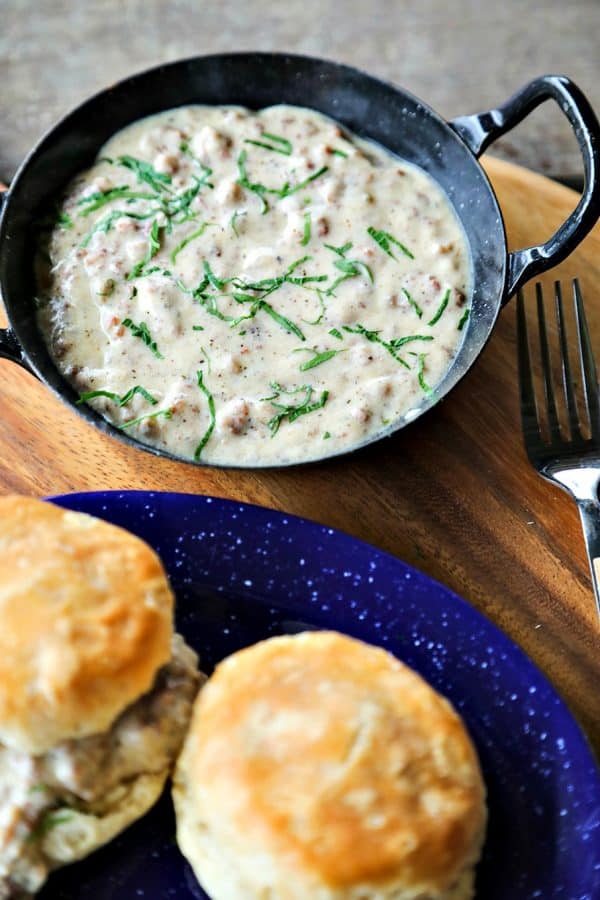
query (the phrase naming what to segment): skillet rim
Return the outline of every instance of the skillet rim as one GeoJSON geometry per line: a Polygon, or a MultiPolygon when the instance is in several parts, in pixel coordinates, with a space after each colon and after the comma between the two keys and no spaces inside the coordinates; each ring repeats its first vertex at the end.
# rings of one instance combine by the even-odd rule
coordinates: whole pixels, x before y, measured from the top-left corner
{"type": "MultiPolygon", "coordinates": [[[[392,437],[439,405],[463,379],[479,359],[492,334],[505,298],[508,275],[508,249],[505,223],[497,196],[485,170],[466,142],[438,112],[416,95],[386,79],[380,78],[351,65],[308,55],[273,51],[238,51],[192,56],[159,64],[125,77],[95,92],[71,109],[40,136],[22,161],[2,199],[0,214],[0,290],[9,326],[8,334],[19,345],[20,359],[13,355],[9,357],[29,370],[59,399],[84,419],[104,433],[130,446],[157,456],[194,466],[239,470],[273,470],[311,465],[338,459],[362,450],[384,438],[392,437]],[[109,422],[87,404],[78,404],[78,395],[54,364],[40,334],[40,340],[49,364],[60,380],[60,386],[52,384],[31,353],[11,315],[11,303],[4,293],[6,245],[10,243],[9,216],[14,195],[26,181],[28,170],[72,124],[114,93],[125,90],[139,91],[139,85],[149,78],[181,70],[200,62],[206,64],[261,59],[274,61],[285,65],[296,63],[327,67],[330,71],[346,72],[373,86],[374,90],[386,89],[418,106],[442,128],[445,134],[465,156],[480,178],[494,209],[499,236],[503,240],[496,245],[503,264],[497,278],[503,287],[492,300],[490,316],[483,334],[479,334],[470,360],[464,363],[463,354],[474,316],[470,317],[465,334],[450,367],[436,387],[435,397],[424,397],[416,409],[407,411],[399,420],[351,447],[305,459],[263,464],[222,463],[184,457],[138,440],[109,422]],[[462,370],[456,375],[457,362],[462,370]]],[[[126,125],[169,108],[159,104],[155,111],[129,118],[127,122],[109,133],[114,134],[126,125]]],[[[463,220],[447,192],[435,177],[427,172],[448,198],[463,228],[463,220]]],[[[336,117],[309,103],[306,108],[317,110],[330,118],[336,117]]],[[[361,137],[380,143],[369,134],[352,130],[361,137]]],[[[465,234],[470,252],[473,246],[465,234]]],[[[31,221],[24,227],[31,228],[31,221]]],[[[181,106],[190,105],[187,100],[181,106]]]]}

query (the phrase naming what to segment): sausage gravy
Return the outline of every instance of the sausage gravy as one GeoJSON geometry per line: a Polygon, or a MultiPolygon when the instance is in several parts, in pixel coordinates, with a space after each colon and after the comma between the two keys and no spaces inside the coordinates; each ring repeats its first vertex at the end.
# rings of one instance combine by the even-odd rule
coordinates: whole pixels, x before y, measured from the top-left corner
{"type": "Polygon", "coordinates": [[[358,446],[388,427],[433,392],[457,353],[469,314],[470,258],[465,235],[448,200],[428,175],[380,147],[352,136],[322,114],[299,107],[275,106],[256,113],[237,107],[187,106],[138,121],[111,137],[92,167],[70,183],[54,217],[41,232],[37,264],[39,325],[56,365],[85,402],[140,441],[183,458],[220,465],[263,466],[308,461],[358,446]]]}

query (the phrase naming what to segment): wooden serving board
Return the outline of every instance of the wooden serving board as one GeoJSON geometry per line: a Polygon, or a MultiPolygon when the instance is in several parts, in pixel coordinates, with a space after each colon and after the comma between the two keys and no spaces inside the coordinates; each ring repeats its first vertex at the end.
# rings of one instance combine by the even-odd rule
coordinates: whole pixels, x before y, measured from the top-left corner
{"type": "MultiPolygon", "coordinates": [[[[516,365],[515,311],[513,303],[502,312],[493,336],[475,367],[443,403],[409,429],[342,460],[278,471],[233,471],[205,468],[164,460],[126,446],[92,428],[28,374],[8,361],[0,360],[0,491],[39,495],[101,489],[148,489],[204,493],[256,503],[314,519],[377,545],[445,583],[491,618],[533,658],[562,694],[600,751],[600,634],[578,514],[571,499],[538,476],[527,461],[521,440],[516,365]]],[[[544,241],[578,202],[575,193],[525,169],[490,158],[485,162],[504,212],[511,248],[544,241]]],[[[543,279],[549,291],[554,278],[580,277],[595,345],[600,351],[600,231],[599,227],[568,260],[543,279]]]]}

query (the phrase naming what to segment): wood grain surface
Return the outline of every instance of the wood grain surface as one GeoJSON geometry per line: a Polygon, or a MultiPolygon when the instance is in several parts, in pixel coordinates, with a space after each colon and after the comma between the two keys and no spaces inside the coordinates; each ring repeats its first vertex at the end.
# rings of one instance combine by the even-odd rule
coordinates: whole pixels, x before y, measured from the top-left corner
{"type": "MultiPolygon", "coordinates": [[[[92,428],[27,373],[8,361],[0,360],[0,491],[39,495],[95,489],[150,489],[204,493],[252,502],[304,516],[350,533],[399,557],[451,587],[499,625],[534,660],[558,688],[600,752],[600,634],[578,514],[569,497],[540,478],[527,461],[521,440],[516,367],[515,309],[512,303],[502,312],[494,334],[472,371],[443,403],[409,429],[339,461],[276,471],[227,471],[167,461],[123,445],[92,428]]],[[[575,193],[527,170],[490,158],[485,162],[504,213],[511,247],[520,247],[546,239],[578,201],[575,193]]],[[[578,250],[543,280],[549,288],[556,277],[581,280],[595,346],[600,349],[600,231],[598,226],[578,250]]]]}

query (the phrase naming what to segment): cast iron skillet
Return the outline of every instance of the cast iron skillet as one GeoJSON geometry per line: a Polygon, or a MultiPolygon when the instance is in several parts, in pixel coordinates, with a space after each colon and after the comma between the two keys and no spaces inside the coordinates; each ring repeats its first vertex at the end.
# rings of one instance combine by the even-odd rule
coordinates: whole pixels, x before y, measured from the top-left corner
{"type": "MultiPolygon", "coordinates": [[[[331,116],[356,134],[377,142],[428,172],[446,193],[464,227],[472,256],[472,310],[462,347],[435,394],[365,443],[399,430],[443,397],[464,376],[486,343],[501,307],[523,283],[564,259],[593,227],[600,213],[600,126],[589,104],[578,88],[566,76],[546,75],[531,81],[499,108],[447,122],[414,96],[347,66],[321,60],[284,54],[242,53],[195,58],[161,66],[125,80],[91,98],[60,121],[29,154],[4,197],[0,226],[0,286],[10,326],[0,333],[0,354],[27,368],[73,408],[78,397],[54,366],[35,323],[33,256],[36,219],[73,176],[92,163],[100,148],[112,134],[135,120],[171,107],[189,104],[237,104],[256,109],[280,103],[311,107],[331,116]],[[477,160],[482,151],[548,98],[555,100],[571,124],[583,155],[585,188],[577,208],[545,244],[508,253],[502,217],[489,181],[477,160]]],[[[79,414],[102,430],[130,444],[167,457],[172,455],[146,446],[113,426],[84,404],[75,407],[79,414]]]]}

